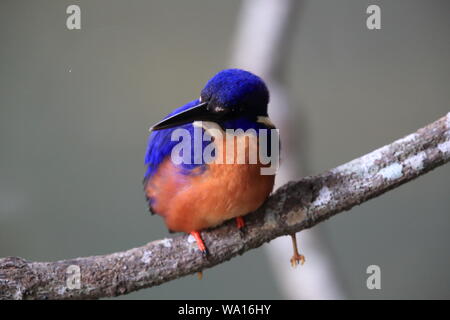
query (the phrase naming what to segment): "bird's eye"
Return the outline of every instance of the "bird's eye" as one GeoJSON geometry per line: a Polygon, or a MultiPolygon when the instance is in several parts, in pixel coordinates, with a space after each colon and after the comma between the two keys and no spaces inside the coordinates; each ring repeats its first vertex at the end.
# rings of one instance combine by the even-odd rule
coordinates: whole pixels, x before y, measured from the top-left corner
{"type": "Polygon", "coordinates": [[[211,103],[208,105],[208,109],[211,113],[218,114],[225,114],[229,112],[230,111],[229,108],[224,107],[213,103],[211,103]]]}
{"type": "Polygon", "coordinates": [[[226,111],[227,109],[223,107],[219,106],[216,106],[213,111],[217,113],[222,113],[226,111]]]}

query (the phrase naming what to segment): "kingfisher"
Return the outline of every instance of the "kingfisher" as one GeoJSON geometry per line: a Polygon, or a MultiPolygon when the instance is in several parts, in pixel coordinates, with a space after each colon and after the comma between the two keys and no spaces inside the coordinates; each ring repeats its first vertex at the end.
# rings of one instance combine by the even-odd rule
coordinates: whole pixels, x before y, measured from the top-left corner
{"type": "MultiPolygon", "coordinates": [[[[225,69],[212,77],[201,90],[200,97],[174,110],[162,120],[151,127],[144,161],[147,168],[144,177],[144,190],[151,213],[161,216],[164,220],[169,232],[183,232],[193,235],[199,249],[204,255],[208,255],[208,250],[201,236],[201,231],[219,225],[227,220],[235,219],[237,228],[242,231],[245,227],[244,216],[260,207],[271,193],[274,185],[275,172],[262,174],[262,170],[269,165],[258,158],[253,162],[249,159],[252,152],[257,155],[261,146],[261,132],[267,132],[269,137],[262,146],[270,148],[272,131],[275,127],[268,116],[269,91],[263,80],[252,73],[239,69],[225,69]],[[188,135],[187,142],[193,146],[179,152],[184,161],[174,161],[174,151],[179,148],[180,139],[174,138],[179,132],[188,135]],[[244,161],[238,161],[236,152],[241,142],[245,150],[244,161]],[[206,161],[204,156],[207,149],[211,150],[213,161],[206,161]],[[196,129],[204,136],[199,144],[195,141],[196,129]],[[230,139],[237,144],[226,144],[230,139]],[[249,130],[254,134],[246,134],[249,130]],[[197,143],[199,148],[193,147],[197,143]]],[[[303,256],[298,254],[295,241],[293,262],[302,261],[303,256]]]]}

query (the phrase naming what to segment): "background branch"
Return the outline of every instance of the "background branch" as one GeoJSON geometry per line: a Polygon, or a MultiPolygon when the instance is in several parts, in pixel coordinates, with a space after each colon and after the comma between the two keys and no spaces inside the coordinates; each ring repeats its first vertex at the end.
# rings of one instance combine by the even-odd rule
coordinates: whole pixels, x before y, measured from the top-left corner
{"type": "MultiPolygon", "coordinates": [[[[210,250],[210,256],[206,259],[199,253],[194,240],[185,235],[152,242],[141,247],[107,255],[87,257],[51,262],[29,262],[21,258],[11,257],[0,259],[0,299],[44,299],[95,298],[115,296],[160,284],[216,265],[263,244],[277,237],[309,228],[333,215],[342,212],[411,180],[450,160],[450,113],[444,117],[414,133],[341,166],[317,176],[307,177],[287,184],[277,190],[260,209],[246,217],[247,232],[243,235],[235,229],[234,223],[229,222],[217,228],[202,233],[206,244],[210,250]],[[67,289],[67,270],[70,265],[79,265],[81,272],[81,289],[67,289]]],[[[286,257],[287,264],[290,257],[286,257]]]]}
{"type": "MultiPolygon", "coordinates": [[[[282,147],[281,154],[283,164],[278,171],[275,182],[275,189],[292,180],[297,180],[309,172],[310,155],[308,145],[311,139],[310,116],[306,111],[304,103],[295,102],[288,80],[292,73],[291,59],[300,29],[300,23],[304,16],[305,1],[291,0],[247,0],[242,3],[232,47],[233,48],[229,65],[250,71],[262,77],[268,86],[270,94],[269,115],[276,126],[284,129],[280,138],[282,147]],[[263,33],[265,41],[260,41],[263,33]]],[[[292,253],[291,238],[287,236],[278,238],[265,247],[276,280],[284,298],[291,299],[343,299],[345,295],[340,272],[336,265],[335,256],[322,229],[315,228],[301,235],[300,241],[303,252],[307,253],[309,264],[299,273],[288,265],[283,258],[292,253]]]]}

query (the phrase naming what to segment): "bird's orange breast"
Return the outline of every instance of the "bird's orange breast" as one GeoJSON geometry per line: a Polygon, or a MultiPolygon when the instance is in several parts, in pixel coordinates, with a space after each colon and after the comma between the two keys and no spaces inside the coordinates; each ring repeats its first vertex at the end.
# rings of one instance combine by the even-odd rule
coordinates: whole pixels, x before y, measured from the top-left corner
{"type": "MultiPolygon", "coordinates": [[[[274,175],[261,175],[261,164],[242,164],[210,163],[204,172],[197,174],[193,172],[188,175],[181,173],[181,169],[172,163],[168,156],[159,167],[157,172],[146,182],[145,189],[146,195],[153,200],[152,205],[153,211],[164,218],[168,228],[173,231],[190,232],[216,226],[224,221],[235,217],[242,216],[255,210],[260,207],[271,192],[274,184],[274,175]]],[[[246,145],[247,150],[252,146],[246,145]]]]}

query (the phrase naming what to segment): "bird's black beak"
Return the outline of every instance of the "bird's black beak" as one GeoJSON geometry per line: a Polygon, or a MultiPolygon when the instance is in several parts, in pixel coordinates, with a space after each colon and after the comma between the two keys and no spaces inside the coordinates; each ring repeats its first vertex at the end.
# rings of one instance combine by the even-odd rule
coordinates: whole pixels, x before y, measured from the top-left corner
{"type": "Polygon", "coordinates": [[[208,109],[208,102],[202,102],[197,105],[179,113],[171,116],[159,122],[150,128],[150,131],[153,131],[170,128],[196,121],[216,121],[222,119],[224,114],[220,112],[215,112],[208,109]]]}

